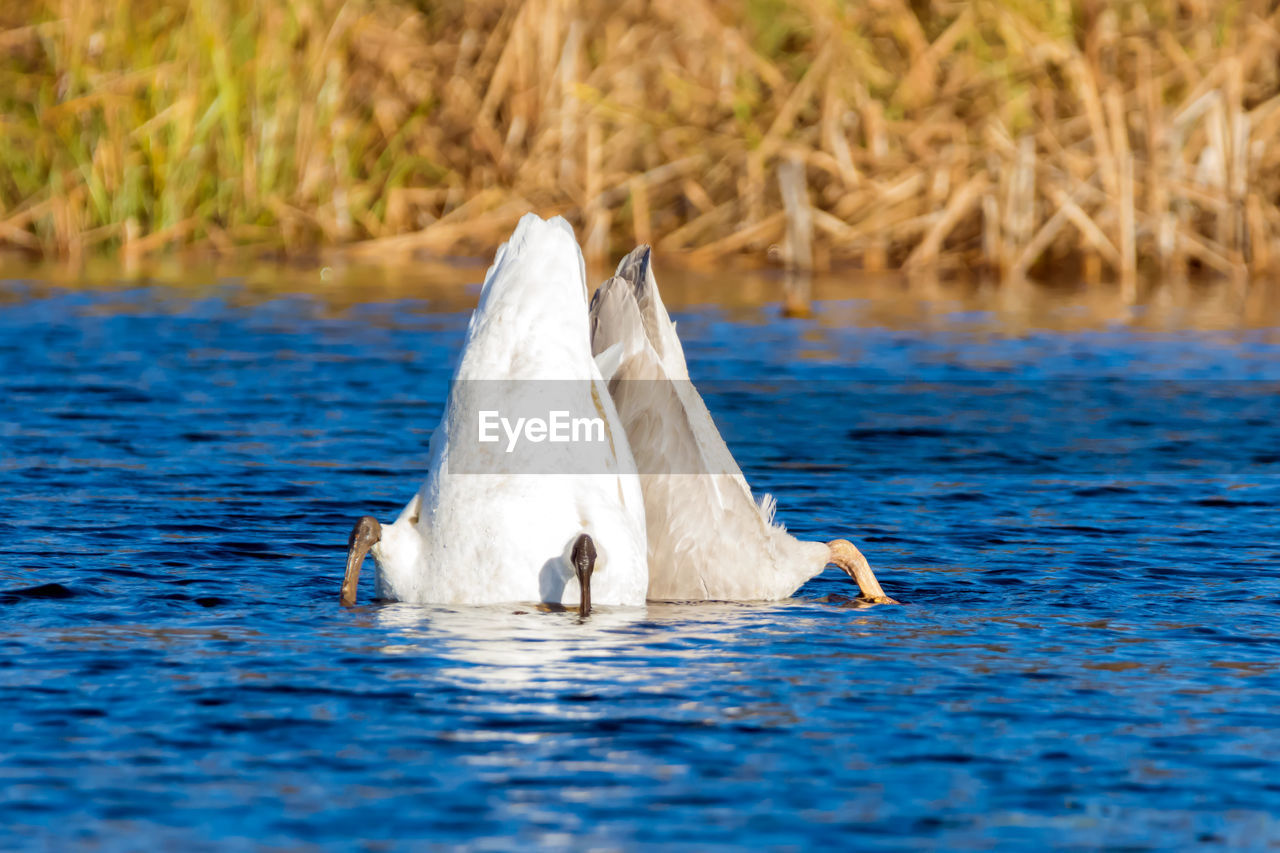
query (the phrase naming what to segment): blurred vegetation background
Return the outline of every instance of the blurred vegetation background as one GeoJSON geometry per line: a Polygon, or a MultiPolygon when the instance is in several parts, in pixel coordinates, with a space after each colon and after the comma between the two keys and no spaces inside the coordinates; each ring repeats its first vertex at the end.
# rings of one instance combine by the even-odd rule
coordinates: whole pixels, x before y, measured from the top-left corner
{"type": "Polygon", "coordinates": [[[415,252],[471,254],[490,250],[526,210],[566,214],[579,230],[589,259],[604,259],[645,241],[692,264],[720,262],[728,256],[810,270],[848,262],[870,269],[986,269],[1010,278],[1061,273],[1131,283],[1139,273],[1208,270],[1235,275],[1273,270],[1280,257],[1280,3],[1197,0],[974,0],[871,0],[862,4],[824,0],[628,0],[481,0],[439,3],[380,0],[7,0],[0,8],[0,243],[45,255],[74,258],[106,250],[134,257],[178,247],[287,254],[331,246],[378,259],[415,252]]]}

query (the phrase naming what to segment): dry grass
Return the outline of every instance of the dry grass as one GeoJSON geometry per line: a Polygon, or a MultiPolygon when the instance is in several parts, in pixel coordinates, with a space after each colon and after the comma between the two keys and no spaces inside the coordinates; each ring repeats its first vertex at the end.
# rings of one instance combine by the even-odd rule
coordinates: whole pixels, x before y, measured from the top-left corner
{"type": "Polygon", "coordinates": [[[957,2],[890,0],[853,4],[816,0],[600,2],[596,0],[487,0],[434,4],[425,12],[398,0],[111,0],[25,0],[0,13],[0,241],[53,256],[113,248],[135,257],[178,245],[294,252],[328,244],[378,258],[407,252],[468,253],[489,249],[529,208],[568,215],[594,259],[648,240],[696,265],[735,255],[780,261],[799,271],[852,260],[867,268],[988,268],[1015,279],[1052,270],[1113,279],[1130,288],[1141,269],[1170,273],[1199,268],[1237,275],[1274,269],[1280,256],[1280,11],[1265,2],[1209,3],[1190,0],[957,2]]]}

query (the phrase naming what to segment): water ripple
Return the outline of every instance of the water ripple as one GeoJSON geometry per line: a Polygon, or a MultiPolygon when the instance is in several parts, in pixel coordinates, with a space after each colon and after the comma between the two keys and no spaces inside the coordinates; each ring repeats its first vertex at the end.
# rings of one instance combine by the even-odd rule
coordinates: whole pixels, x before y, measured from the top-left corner
{"type": "Polygon", "coordinates": [[[6,846],[122,848],[343,847],[356,835],[369,846],[592,847],[883,847],[1259,845],[1280,840],[1280,674],[1280,551],[1273,518],[1280,501],[1280,351],[1253,340],[1247,360],[1223,337],[1064,333],[995,338],[963,332],[807,327],[801,342],[793,320],[731,321],[710,310],[680,317],[693,372],[750,480],[779,497],[780,517],[798,536],[856,538],[903,608],[862,608],[835,570],[818,577],[786,603],[603,608],[590,620],[523,607],[335,606],[347,530],[358,513],[395,514],[417,485],[467,316],[427,314],[419,303],[368,305],[336,317],[298,296],[253,306],[223,296],[186,300],[143,288],[122,293],[29,293],[19,286],[0,317],[0,490],[0,717],[11,732],[0,766],[6,846]],[[796,356],[819,341],[822,360],[796,356]]]}

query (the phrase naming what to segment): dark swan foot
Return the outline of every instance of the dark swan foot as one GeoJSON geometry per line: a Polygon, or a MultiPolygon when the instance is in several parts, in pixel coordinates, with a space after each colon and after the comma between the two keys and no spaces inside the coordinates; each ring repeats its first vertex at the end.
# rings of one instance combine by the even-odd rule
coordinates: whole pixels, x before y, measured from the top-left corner
{"type": "Polygon", "coordinates": [[[580,602],[579,611],[581,618],[589,615],[591,608],[590,583],[595,564],[597,553],[593,540],[588,534],[582,534],[574,542],[571,553],[571,561],[580,585],[580,602]]]}
{"type": "Polygon", "coordinates": [[[340,602],[344,605],[354,605],[356,601],[358,583],[361,567],[365,557],[374,544],[381,540],[381,528],[377,520],[371,516],[363,516],[355,524],[349,537],[347,562],[340,594],[340,602]]]}

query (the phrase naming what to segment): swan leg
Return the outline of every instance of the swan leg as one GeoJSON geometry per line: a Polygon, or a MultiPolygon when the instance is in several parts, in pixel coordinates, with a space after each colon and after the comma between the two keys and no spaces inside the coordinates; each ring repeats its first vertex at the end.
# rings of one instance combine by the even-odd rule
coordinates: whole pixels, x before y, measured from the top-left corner
{"type": "Polygon", "coordinates": [[[571,561],[580,585],[580,601],[579,612],[582,617],[589,615],[591,606],[590,583],[597,555],[597,551],[591,536],[582,533],[574,542],[571,553],[571,561]]]}
{"type": "Polygon", "coordinates": [[[381,538],[381,530],[379,522],[371,516],[363,516],[356,523],[349,537],[348,554],[344,578],[340,593],[340,600],[343,605],[354,605],[356,601],[358,582],[362,564],[368,552],[381,538]]]}
{"type": "Polygon", "coordinates": [[[866,559],[852,543],[843,539],[837,539],[828,543],[830,554],[829,562],[844,570],[858,586],[864,598],[874,603],[895,604],[900,603],[885,594],[866,559]]]}

